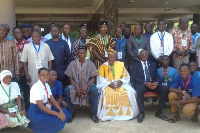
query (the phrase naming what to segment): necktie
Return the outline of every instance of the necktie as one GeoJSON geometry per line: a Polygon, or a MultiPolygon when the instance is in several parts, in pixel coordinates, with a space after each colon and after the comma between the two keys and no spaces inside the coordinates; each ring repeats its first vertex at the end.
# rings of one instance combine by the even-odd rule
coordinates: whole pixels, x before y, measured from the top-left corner
{"type": "Polygon", "coordinates": [[[146,65],[146,63],[144,63],[145,67],[145,72],[146,78],[146,82],[150,82],[150,75],[148,69],[146,65]]]}
{"type": "Polygon", "coordinates": [[[161,47],[163,47],[163,53],[160,54],[164,55],[164,43],[163,32],[161,32],[161,38],[163,38],[161,42],[161,47]]]}

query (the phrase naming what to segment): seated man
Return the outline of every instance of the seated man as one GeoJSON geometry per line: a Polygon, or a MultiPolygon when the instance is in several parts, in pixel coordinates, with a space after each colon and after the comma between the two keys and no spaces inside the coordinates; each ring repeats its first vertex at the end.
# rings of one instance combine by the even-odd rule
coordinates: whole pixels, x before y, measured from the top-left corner
{"type": "Polygon", "coordinates": [[[143,120],[145,116],[144,109],[144,93],[149,91],[154,92],[159,94],[160,98],[159,106],[157,112],[155,113],[155,117],[161,118],[163,120],[168,121],[168,119],[162,112],[162,110],[164,107],[165,102],[168,95],[168,93],[169,89],[165,86],[161,84],[159,84],[159,77],[155,63],[148,61],[147,62],[148,56],[148,52],[145,50],[141,50],[140,53],[140,61],[133,63],[132,70],[134,71],[132,72],[135,90],[137,91],[137,105],[138,103],[140,113],[137,119],[138,123],[141,123],[143,120]]]}
{"type": "Polygon", "coordinates": [[[129,85],[130,83],[130,77],[125,67],[123,62],[116,61],[116,51],[112,49],[105,50],[108,54],[108,62],[106,62],[100,66],[99,70],[99,74],[97,82],[97,86],[100,92],[100,96],[98,110],[98,115],[99,119],[103,121],[110,120],[128,120],[133,118],[137,116],[138,114],[138,109],[136,99],[136,93],[134,89],[129,85]]]}
{"type": "Polygon", "coordinates": [[[176,79],[175,81],[170,88],[169,99],[169,104],[170,102],[172,112],[175,113],[175,116],[169,120],[170,123],[174,123],[180,119],[180,116],[178,110],[178,106],[179,104],[183,106],[183,112],[184,114],[192,117],[191,120],[193,122],[198,122],[197,106],[198,104],[198,96],[200,96],[200,92],[199,88],[200,84],[196,78],[194,76],[190,75],[190,71],[191,72],[188,64],[183,63],[179,68],[180,74],[176,79]],[[179,86],[181,89],[180,91],[178,88],[179,86]]]}
{"type": "Polygon", "coordinates": [[[200,80],[200,72],[198,71],[197,70],[197,66],[195,61],[190,61],[188,64],[190,68],[191,73],[189,74],[193,75],[196,79],[198,79],[199,82],[200,80]]]}
{"type": "Polygon", "coordinates": [[[177,70],[171,67],[169,67],[170,60],[169,56],[165,55],[161,57],[161,63],[162,67],[161,67],[158,69],[157,69],[160,79],[160,84],[167,86],[169,88],[170,88],[172,84],[175,80],[178,75],[178,74],[177,70]]]}
{"type": "Polygon", "coordinates": [[[52,94],[54,98],[57,102],[59,106],[67,109],[67,104],[64,100],[63,95],[63,87],[61,82],[55,79],[57,79],[57,73],[56,71],[52,69],[52,70],[49,71],[49,78],[48,83],[50,87],[52,94]]]}
{"type": "Polygon", "coordinates": [[[68,67],[65,73],[70,79],[71,86],[70,84],[65,90],[65,98],[68,105],[68,109],[72,115],[72,118],[67,122],[72,122],[74,115],[74,111],[73,104],[77,104],[81,106],[84,105],[88,106],[89,104],[89,100],[91,103],[91,117],[93,121],[93,122],[98,123],[99,121],[96,115],[97,115],[98,97],[98,90],[96,86],[94,85],[95,79],[95,78],[98,74],[98,72],[93,62],[89,60],[85,59],[86,55],[87,48],[85,46],[81,45],[78,50],[78,58],[71,62],[68,67]],[[91,98],[90,100],[88,99],[91,98]]]}

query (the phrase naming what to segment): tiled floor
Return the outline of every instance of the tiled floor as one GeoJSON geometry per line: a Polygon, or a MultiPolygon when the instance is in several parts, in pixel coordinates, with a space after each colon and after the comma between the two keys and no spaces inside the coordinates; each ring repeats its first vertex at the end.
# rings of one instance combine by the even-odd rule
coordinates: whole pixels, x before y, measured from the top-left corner
{"type": "MultiPolygon", "coordinates": [[[[146,114],[145,118],[143,122],[139,124],[136,119],[131,120],[127,121],[109,121],[105,122],[93,123],[91,119],[89,117],[89,109],[76,109],[76,116],[73,122],[69,124],[68,123],[66,124],[64,130],[60,133],[189,133],[187,132],[196,133],[200,133],[200,120],[199,118],[199,123],[191,123],[190,121],[190,117],[184,116],[181,111],[181,120],[173,124],[154,117],[154,114],[156,110],[157,106],[156,102],[154,106],[153,105],[152,107],[150,103],[145,103],[145,110],[146,114]]],[[[31,133],[31,131],[27,129],[20,127],[16,127],[18,128],[10,129],[0,130],[0,133],[31,133]]],[[[174,115],[171,113],[169,105],[167,103],[167,105],[163,112],[166,116],[171,117],[174,115]]]]}

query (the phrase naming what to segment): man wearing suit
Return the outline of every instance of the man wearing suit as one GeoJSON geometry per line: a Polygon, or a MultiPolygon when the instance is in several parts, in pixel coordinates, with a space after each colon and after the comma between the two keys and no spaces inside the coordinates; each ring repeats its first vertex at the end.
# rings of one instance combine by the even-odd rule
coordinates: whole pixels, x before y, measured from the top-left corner
{"type": "Polygon", "coordinates": [[[137,92],[137,102],[139,109],[140,113],[137,119],[138,123],[141,123],[143,120],[145,115],[144,110],[144,93],[148,91],[154,92],[159,94],[160,98],[159,106],[157,111],[155,114],[155,116],[162,119],[163,120],[168,121],[168,119],[162,112],[162,110],[164,107],[165,102],[167,98],[168,94],[169,91],[167,87],[157,83],[159,83],[159,75],[158,75],[156,66],[153,62],[147,61],[148,57],[148,53],[146,50],[142,50],[141,52],[140,50],[140,60],[137,62],[133,63],[132,70],[133,71],[132,74],[134,83],[134,87],[137,92]]]}
{"type": "MultiPolygon", "coordinates": [[[[150,46],[148,38],[144,37],[141,35],[142,31],[142,26],[140,25],[136,25],[134,28],[134,32],[135,36],[131,36],[128,40],[127,42],[127,46],[126,50],[127,48],[128,59],[129,65],[128,63],[129,67],[128,69],[130,74],[131,72],[132,74],[132,66],[133,62],[135,62],[140,61],[139,56],[139,52],[142,50],[147,50],[150,54],[150,46]]],[[[132,82],[132,75],[130,75],[131,79],[132,82]]]]}
{"type": "Polygon", "coordinates": [[[68,44],[70,52],[71,54],[72,45],[73,45],[75,41],[74,38],[73,38],[69,36],[70,30],[70,25],[66,23],[66,24],[63,25],[63,33],[58,37],[66,41],[68,44]]]}

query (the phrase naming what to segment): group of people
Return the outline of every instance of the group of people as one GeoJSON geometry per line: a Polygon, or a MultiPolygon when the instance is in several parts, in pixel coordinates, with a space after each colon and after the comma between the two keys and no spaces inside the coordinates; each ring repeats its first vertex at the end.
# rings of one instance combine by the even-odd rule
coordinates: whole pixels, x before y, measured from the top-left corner
{"type": "Polygon", "coordinates": [[[182,105],[184,114],[191,116],[192,122],[198,122],[198,100],[200,93],[198,86],[200,86],[200,72],[197,70],[199,66],[198,60],[200,40],[200,35],[197,31],[198,25],[192,23],[191,32],[188,28],[188,18],[180,17],[178,27],[173,27],[169,32],[165,31],[166,23],[164,20],[159,20],[157,26],[157,31],[152,34],[152,24],[146,23],[144,27],[146,33],[142,34],[143,27],[140,25],[135,25],[134,30],[134,35],[131,35],[131,29],[125,23],[121,23],[115,30],[115,38],[108,34],[108,23],[102,20],[99,25],[99,33],[90,39],[87,34],[87,24],[84,23],[80,25],[79,36],[75,39],[70,36],[70,24],[63,24],[63,33],[60,33],[59,27],[53,23],[48,27],[50,31],[44,38],[41,34],[41,27],[37,25],[24,24],[20,27],[14,27],[13,32],[14,38],[8,35],[10,29],[8,25],[4,24],[0,25],[0,78],[1,82],[0,91],[0,128],[21,126],[22,125],[31,129],[37,133],[55,133],[63,129],[66,122],[71,123],[75,115],[74,105],[87,106],[91,106],[90,116],[93,122],[112,120],[129,120],[137,117],[138,124],[142,122],[145,116],[144,107],[144,96],[145,92],[154,92],[159,94],[159,106],[154,116],[171,123],[177,122],[180,118],[177,106],[182,105]],[[170,119],[164,115],[162,111],[168,100],[175,117],[170,119]],[[172,59],[172,67],[170,62],[172,59]]]}

